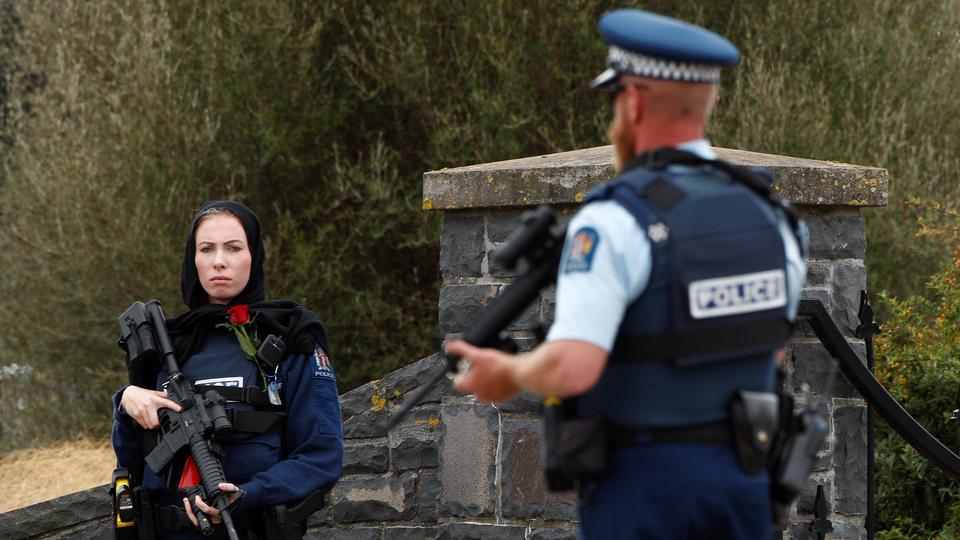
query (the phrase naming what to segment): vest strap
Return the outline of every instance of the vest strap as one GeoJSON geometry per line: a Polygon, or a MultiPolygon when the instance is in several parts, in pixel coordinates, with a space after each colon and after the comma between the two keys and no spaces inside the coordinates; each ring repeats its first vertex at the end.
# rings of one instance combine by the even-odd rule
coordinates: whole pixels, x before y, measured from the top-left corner
{"type": "Polygon", "coordinates": [[[259,408],[277,410],[278,407],[270,403],[267,393],[255,386],[249,386],[241,388],[211,385],[197,385],[196,388],[200,393],[210,390],[214,390],[226,400],[241,402],[252,405],[259,408]]]}
{"type": "Polygon", "coordinates": [[[746,323],[735,326],[726,326],[709,329],[657,334],[630,335],[622,334],[616,340],[613,350],[641,351],[638,355],[611,357],[611,361],[617,363],[674,360],[680,357],[687,357],[718,354],[726,352],[735,352],[752,349],[772,349],[788,341],[793,325],[785,319],[774,320],[746,323]]]}
{"type": "Polygon", "coordinates": [[[279,432],[282,428],[286,413],[281,412],[263,411],[238,411],[234,409],[227,409],[227,413],[231,423],[231,429],[237,431],[256,433],[279,432]]]}

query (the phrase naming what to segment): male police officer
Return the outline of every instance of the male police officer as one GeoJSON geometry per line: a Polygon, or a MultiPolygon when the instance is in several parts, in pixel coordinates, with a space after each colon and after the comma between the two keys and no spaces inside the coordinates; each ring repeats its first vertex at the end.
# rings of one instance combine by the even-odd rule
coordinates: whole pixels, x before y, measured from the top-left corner
{"type": "Polygon", "coordinates": [[[644,11],[623,8],[602,16],[598,28],[610,46],[608,67],[590,86],[607,89],[613,97],[614,117],[608,133],[614,145],[618,177],[592,194],[570,224],[558,278],[556,316],[545,344],[519,357],[453,340],[446,349],[469,360],[472,367],[455,381],[457,388],[485,401],[504,401],[523,388],[542,396],[577,397],[577,417],[606,419],[612,447],[606,474],[581,481],[581,533],[587,539],[769,538],[771,529],[769,479],[761,457],[740,454],[730,401],[742,391],[768,392],[772,389],[776,357],[783,352],[796,311],[805,268],[801,253],[805,235],[803,225],[769,193],[769,178],[754,173],[745,181],[735,168],[721,167],[704,136],[704,125],[715,103],[720,68],[738,61],[739,51],[725,39],[702,28],[644,11]]]}

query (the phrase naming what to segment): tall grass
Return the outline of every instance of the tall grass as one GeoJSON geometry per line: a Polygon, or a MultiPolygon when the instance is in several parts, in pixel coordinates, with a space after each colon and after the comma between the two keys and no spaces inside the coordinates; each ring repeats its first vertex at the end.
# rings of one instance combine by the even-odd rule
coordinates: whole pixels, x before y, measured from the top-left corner
{"type": "MultiPolygon", "coordinates": [[[[609,113],[605,100],[584,90],[586,82],[602,69],[606,49],[596,35],[596,17],[617,5],[610,1],[389,1],[333,0],[319,3],[290,0],[191,2],[187,0],[6,2],[0,13],[0,58],[7,101],[0,129],[3,184],[0,191],[0,365],[34,365],[31,386],[9,376],[0,383],[0,448],[87,432],[104,433],[109,425],[108,394],[124,380],[114,320],[133,299],[159,297],[170,315],[179,312],[178,279],[182,244],[192,212],[207,199],[230,197],[246,201],[262,218],[266,235],[270,296],[293,298],[316,310],[329,326],[341,387],[347,389],[430,352],[424,337],[436,323],[438,219],[419,210],[421,173],[425,170],[603,144],[609,113]]],[[[887,167],[893,180],[890,207],[868,211],[870,287],[900,295],[922,292],[924,281],[943,258],[935,243],[914,239],[909,197],[956,201],[960,105],[953,95],[960,64],[960,3],[935,1],[708,2],[656,0],[641,6],[697,22],[730,37],[744,51],[744,60],[725,75],[719,108],[709,131],[715,145],[887,167]]]]}

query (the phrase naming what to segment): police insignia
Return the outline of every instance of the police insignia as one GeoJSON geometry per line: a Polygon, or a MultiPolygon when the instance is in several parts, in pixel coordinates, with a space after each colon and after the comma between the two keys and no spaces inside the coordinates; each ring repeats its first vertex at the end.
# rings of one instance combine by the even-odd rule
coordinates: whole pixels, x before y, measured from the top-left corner
{"type": "Polygon", "coordinates": [[[562,265],[563,273],[586,272],[591,269],[593,257],[596,252],[599,241],[599,236],[595,229],[591,227],[583,227],[574,234],[569,243],[562,265]]]}
{"type": "Polygon", "coordinates": [[[320,346],[316,346],[313,357],[315,366],[313,377],[319,377],[333,379],[335,380],[335,376],[332,369],[332,365],[328,356],[320,346]]]}

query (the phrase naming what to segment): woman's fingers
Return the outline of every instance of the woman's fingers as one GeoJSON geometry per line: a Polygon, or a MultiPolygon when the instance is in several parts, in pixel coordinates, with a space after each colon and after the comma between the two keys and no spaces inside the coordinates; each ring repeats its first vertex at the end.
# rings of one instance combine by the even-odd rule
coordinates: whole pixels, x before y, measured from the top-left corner
{"type": "Polygon", "coordinates": [[[186,515],[187,515],[189,519],[195,527],[199,527],[199,522],[194,513],[188,498],[184,497],[183,499],[184,507],[186,511],[186,515]]]}
{"type": "Polygon", "coordinates": [[[214,507],[206,504],[199,496],[195,496],[195,503],[198,509],[206,514],[210,517],[211,522],[215,524],[220,522],[220,516],[219,518],[220,511],[214,507]]]}

